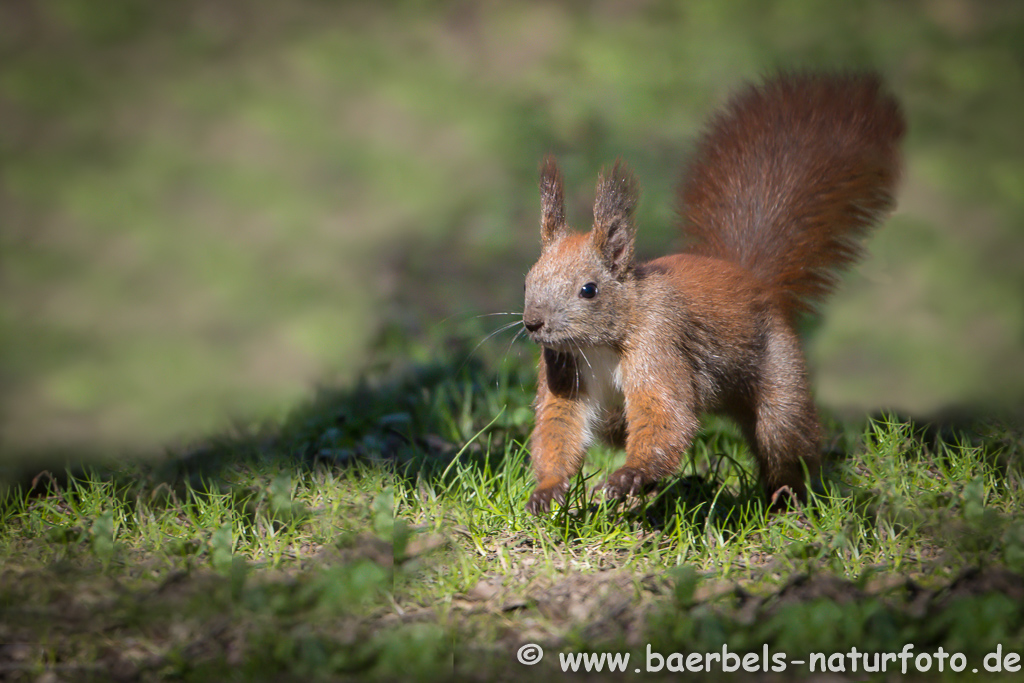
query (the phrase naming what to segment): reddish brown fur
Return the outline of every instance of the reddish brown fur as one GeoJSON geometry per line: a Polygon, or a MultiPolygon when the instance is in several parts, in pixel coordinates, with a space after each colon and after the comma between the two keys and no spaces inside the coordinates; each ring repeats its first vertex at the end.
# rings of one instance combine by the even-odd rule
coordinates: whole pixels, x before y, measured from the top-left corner
{"type": "Polygon", "coordinates": [[[906,127],[896,101],[883,93],[880,79],[872,74],[850,75],[789,74],[741,92],[711,122],[699,145],[681,194],[684,231],[695,240],[691,251],[729,260],[752,271],[779,296],[788,315],[804,312],[827,295],[835,285],[837,271],[858,259],[862,251],[860,240],[894,205],[893,189],[900,170],[898,143],[906,127]]]}
{"type": "Polygon", "coordinates": [[[593,230],[574,234],[565,223],[562,179],[552,159],[542,167],[542,255],[528,276],[524,322],[532,338],[543,346],[531,453],[538,485],[526,507],[536,514],[563,497],[570,479],[580,470],[589,441],[603,432],[625,430],[626,464],[610,476],[605,492],[620,497],[674,472],[697,430],[700,413],[711,411],[728,414],[739,423],[757,460],[765,491],[772,495],[787,486],[796,495],[804,495],[806,474],[813,476],[819,467],[819,427],[793,317],[831,289],[837,269],[853,261],[860,252],[856,240],[892,207],[903,125],[896,102],[883,94],[874,76],[784,75],[736,97],[705,134],[683,189],[687,230],[696,242],[687,252],[636,265],[632,259],[638,191],[632,176],[621,163],[599,180],[593,230]]]}

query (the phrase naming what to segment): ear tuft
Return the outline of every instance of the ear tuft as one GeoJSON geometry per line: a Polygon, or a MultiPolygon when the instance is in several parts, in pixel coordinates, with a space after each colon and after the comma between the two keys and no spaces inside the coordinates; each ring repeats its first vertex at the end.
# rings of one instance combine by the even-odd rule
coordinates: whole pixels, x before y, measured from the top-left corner
{"type": "Polygon", "coordinates": [[[635,178],[625,163],[618,159],[609,174],[602,172],[598,179],[594,209],[594,241],[605,263],[615,276],[620,276],[629,270],[632,264],[634,242],[636,230],[634,214],[639,198],[639,188],[635,178]]]}
{"type": "Polygon", "coordinates": [[[541,219],[541,228],[542,246],[547,247],[562,233],[566,231],[563,179],[555,158],[551,155],[547,155],[543,160],[540,171],[541,219]]]}

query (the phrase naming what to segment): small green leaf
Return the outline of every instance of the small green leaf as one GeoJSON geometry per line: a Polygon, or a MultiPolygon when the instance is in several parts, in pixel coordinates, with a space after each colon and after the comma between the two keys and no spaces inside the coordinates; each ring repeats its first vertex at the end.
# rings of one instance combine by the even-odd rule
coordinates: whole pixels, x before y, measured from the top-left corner
{"type": "Polygon", "coordinates": [[[114,537],[113,511],[108,510],[95,519],[90,529],[92,551],[105,566],[112,560],[115,550],[114,537]]]}
{"type": "Polygon", "coordinates": [[[674,594],[677,604],[681,607],[687,607],[693,604],[694,597],[696,588],[700,581],[700,576],[696,569],[691,565],[683,565],[673,568],[669,573],[670,577],[674,582],[674,594]]]}
{"type": "Polygon", "coordinates": [[[394,511],[394,492],[392,488],[388,487],[381,492],[375,499],[372,506],[374,531],[380,537],[387,540],[392,540],[394,536],[394,528],[395,524],[394,511]]]}
{"type": "Polygon", "coordinates": [[[233,552],[233,532],[231,524],[225,524],[212,533],[210,541],[211,553],[211,563],[216,570],[226,574],[230,572],[232,564],[233,552]]]}

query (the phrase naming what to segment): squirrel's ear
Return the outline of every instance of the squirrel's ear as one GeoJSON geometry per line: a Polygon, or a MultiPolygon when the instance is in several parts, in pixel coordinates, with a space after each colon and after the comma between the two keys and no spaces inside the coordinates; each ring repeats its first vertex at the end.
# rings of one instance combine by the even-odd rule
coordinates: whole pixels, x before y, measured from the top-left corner
{"type": "Polygon", "coordinates": [[[547,247],[562,233],[566,231],[563,181],[554,156],[548,155],[541,164],[540,183],[541,205],[542,209],[541,220],[541,234],[543,247],[547,247]]]}
{"type": "Polygon", "coordinates": [[[608,176],[603,171],[598,179],[594,211],[594,242],[607,266],[616,277],[628,271],[632,264],[636,226],[633,215],[638,201],[639,193],[637,182],[628,167],[621,160],[616,162],[608,176]]]}

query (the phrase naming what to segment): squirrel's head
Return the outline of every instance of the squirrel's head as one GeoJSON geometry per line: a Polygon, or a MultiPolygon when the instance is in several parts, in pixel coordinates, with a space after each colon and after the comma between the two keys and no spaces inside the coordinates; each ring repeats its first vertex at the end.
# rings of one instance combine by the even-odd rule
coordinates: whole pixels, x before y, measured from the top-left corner
{"type": "Polygon", "coordinates": [[[624,163],[617,162],[608,174],[602,172],[597,183],[593,227],[588,233],[577,233],[569,228],[565,220],[563,181],[555,160],[549,156],[542,164],[540,184],[542,212],[541,219],[542,254],[526,277],[523,321],[530,337],[535,342],[557,351],[574,351],[582,347],[614,344],[621,340],[630,305],[634,242],[636,227],[633,215],[638,199],[637,183],[624,163]]]}

